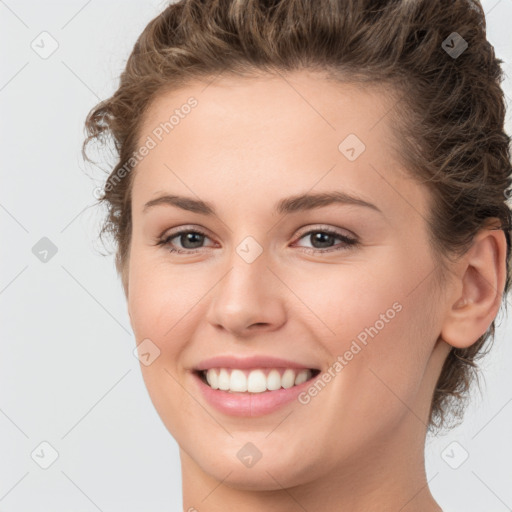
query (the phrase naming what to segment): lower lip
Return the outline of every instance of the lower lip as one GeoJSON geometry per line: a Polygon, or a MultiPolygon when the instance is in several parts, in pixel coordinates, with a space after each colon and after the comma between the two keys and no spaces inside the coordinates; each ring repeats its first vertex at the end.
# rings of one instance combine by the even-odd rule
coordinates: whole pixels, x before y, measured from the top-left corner
{"type": "Polygon", "coordinates": [[[310,379],[307,381],[287,389],[283,388],[273,391],[267,391],[259,393],[239,392],[229,392],[212,388],[203,382],[200,376],[196,373],[192,372],[193,376],[197,382],[202,393],[207,402],[223,413],[234,416],[253,417],[272,413],[277,410],[296,399],[299,394],[306,389],[314,382],[315,378],[310,379]]]}

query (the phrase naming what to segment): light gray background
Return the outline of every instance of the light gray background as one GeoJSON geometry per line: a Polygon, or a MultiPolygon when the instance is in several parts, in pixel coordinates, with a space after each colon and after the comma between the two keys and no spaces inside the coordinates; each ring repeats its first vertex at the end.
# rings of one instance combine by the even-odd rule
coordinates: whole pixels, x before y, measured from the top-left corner
{"type": "MultiPolygon", "coordinates": [[[[9,512],[177,511],[181,509],[181,482],[178,448],[153,408],[142,379],[121,286],[114,269],[113,256],[101,256],[102,247],[96,239],[103,213],[90,205],[94,203],[93,189],[101,183],[102,173],[84,164],[80,154],[85,116],[96,102],[111,95],[135,40],[146,24],[164,8],[167,2],[152,0],[130,0],[45,2],[0,0],[1,77],[0,82],[2,187],[0,191],[0,210],[2,261],[0,272],[1,348],[0,365],[0,511],[9,512]],[[60,46],[48,59],[42,59],[30,46],[43,30],[49,32],[60,46]],[[48,237],[59,250],[47,263],[41,262],[31,250],[42,237],[48,237]],[[58,451],[58,459],[46,470],[35,462],[49,460],[49,450],[39,446],[45,440],[58,451]]],[[[463,426],[428,444],[427,451],[427,475],[434,495],[446,512],[504,512],[512,509],[512,371],[511,321],[501,314],[494,350],[483,362],[484,398],[474,397],[463,426]],[[459,461],[465,449],[470,457],[457,469],[450,468],[459,461]]],[[[505,64],[505,71],[512,75],[512,44],[509,25],[512,15],[511,0],[484,0],[488,25],[488,37],[505,64]]],[[[507,77],[504,88],[511,105],[511,80],[507,77]]],[[[508,110],[507,131],[511,133],[511,116],[508,110]]]]}

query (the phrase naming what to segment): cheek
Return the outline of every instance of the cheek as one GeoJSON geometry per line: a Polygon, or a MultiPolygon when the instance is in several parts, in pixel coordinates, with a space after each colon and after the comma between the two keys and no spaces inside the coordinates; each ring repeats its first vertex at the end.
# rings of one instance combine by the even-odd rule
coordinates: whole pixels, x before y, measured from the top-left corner
{"type": "Polygon", "coordinates": [[[307,279],[301,278],[291,282],[291,276],[287,282],[301,299],[307,309],[317,315],[316,324],[309,323],[315,330],[318,340],[328,345],[331,353],[336,354],[349,348],[351,341],[357,339],[363,343],[373,336],[384,337],[386,332],[390,333],[390,326],[400,324],[402,318],[407,315],[402,312],[406,302],[405,298],[409,288],[403,267],[395,261],[385,261],[382,257],[377,264],[373,262],[357,262],[349,265],[329,266],[320,266],[313,272],[307,273],[307,279]]]}
{"type": "Polygon", "coordinates": [[[160,258],[157,262],[143,251],[134,250],[130,260],[129,277],[130,283],[128,303],[132,325],[138,342],[142,338],[149,337],[159,344],[161,350],[167,350],[176,345],[163,342],[168,339],[180,338],[176,333],[182,329],[187,323],[186,317],[189,312],[194,312],[194,306],[197,306],[205,292],[204,286],[200,287],[200,280],[197,273],[184,270],[183,266],[166,264],[165,259],[160,258]]]}
{"type": "Polygon", "coordinates": [[[198,323],[190,320],[197,314],[201,314],[201,296],[205,294],[205,289],[195,291],[196,285],[181,271],[145,260],[136,253],[130,263],[130,290],[128,301],[131,321],[137,344],[149,339],[151,347],[156,346],[158,355],[149,365],[141,364],[141,371],[147,390],[155,408],[172,435],[178,438],[183,437],[187,427],[184,419],[188,417],[184,412],[194,407],[196,402],[192,402],[180,383],[183,379],[183,368],[179,367],[180,358],[198,323]]]}
{"type": "MultiPolygon", "coordinates": [[[[343,269],[323,281],[322,293],[308,294],[306,287],[296,294],[308,297],[308,306],[317,313],[331,331],[327,336],[320,338],[330,354],[333,363],[341,358],[342,370],[338,369],[341,378],[334,379],[337,390],[335,394],[347,403],[338,410],[357,410],[366,417],[371,416],[377,423],[383,421],[387,414],[390,421],[405,410],[404,404],[412,404],[420,387],[428,361],[438,335],[434,304],[433,284],[430,279],[418,286],[418,267],[422,262],[416,261],[414,266],[405,262],[381,260],[378,265],[367,267],[364,272],[343,269]]],[[[429,262],[425,261],[423,276],[428,274],[429,262]]],[[[317,322],[322,329],[317,329],[317,333],[327,331],[317,322]]]]}

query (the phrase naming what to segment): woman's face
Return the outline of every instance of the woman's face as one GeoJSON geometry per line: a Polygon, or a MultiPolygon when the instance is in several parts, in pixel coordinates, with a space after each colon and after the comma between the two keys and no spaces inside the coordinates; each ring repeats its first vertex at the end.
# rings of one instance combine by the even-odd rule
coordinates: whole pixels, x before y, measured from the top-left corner
{"type": "Polygon", "coordinates": [[[393,151],[392,101],[380,91],[333,83],[313,74],[302,72],[275,78],[247,79],[222,77],[207,86],[204,82],[160,95],[146,114],[139,142],[144,155],[135,172],[132,196],[133,231],[128,270],[128,308],[137,343],[142,343],[141,369],[151,398],[164,423],[181,448],[182,462],[227,484],[254,489],[272,489],[309,482],[349,467],[354,468],[378,457],[401,458],[425,432],[433,388],[449,346],[437,339],[442,329],[443,296],[435,285],[436,267],[427,236],[428,195],[425,188],[410,179],[393,151]],[[213,390],[199,378],[197,368],[228,368],[217,385],[243,386],[248,381],[255,393],[213,390]],[[290,388],[301,368],[321,371],[310,380],[290,388]],[[154,201],[164,196],[180,196],[184,199],[154,201]],[[206,361],[219,356],[244,360],[206,361]],[[324,194],[337,194],[338,201],[325,200],[324,194]],[[265,385],[282,389],[263,391],[265,385]],[[176,234],[179,227],[189,234],[176,234]]]}

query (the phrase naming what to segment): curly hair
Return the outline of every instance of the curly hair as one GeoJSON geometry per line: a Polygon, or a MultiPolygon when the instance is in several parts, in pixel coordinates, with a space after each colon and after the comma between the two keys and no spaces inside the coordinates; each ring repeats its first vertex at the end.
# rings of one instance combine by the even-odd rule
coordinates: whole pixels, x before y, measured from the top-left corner
{"type": "MultiPolygon", "coordinates": [[[[157,95],[163,92],[185,87],[194,80],[210,80],[221,73],[248,76],[258,72],[277,73],[303,69],[321,71],[339,83],[355,83],[380,87],[388,86],[396,98],[391,114],[397,142],[396,153],[411,175],[430,190],[433,200],[428,222],[431,244],[440,259],[442,275],[448,260],[466,252],[480,229],[491,219],[498,219],[507,241],[507,275],[502,300],[505,304],[511,276],[510,254],[511,212],[507,202],[511,180],[510,137],[504,132],[505,100],[500,84],[503,79],[502,63],[487,40],[485,13],[477,0],[231,0],[182,0],[170,4],[147,25],[136,41],[114,94],[94,107],[87,115],[83,157],[90,161],[85,150],[91,141],[106,143],[107,136],[114,141],[117,163],[110,172],[99,200],[108,210],[100,235],[111,234],[117,247],[115,262],[126,294],[128,289],[127,270],[131,236],[131,193],[139,134],[145,113],[157,95]]],[[[448,418],[461,419],[477,369],[476,360],[486,354],[495,333],[495,319],[484,335],[466,349],[452,348],[443,366],[432,397],[428,427],[442,429],[448,418]]]]}

